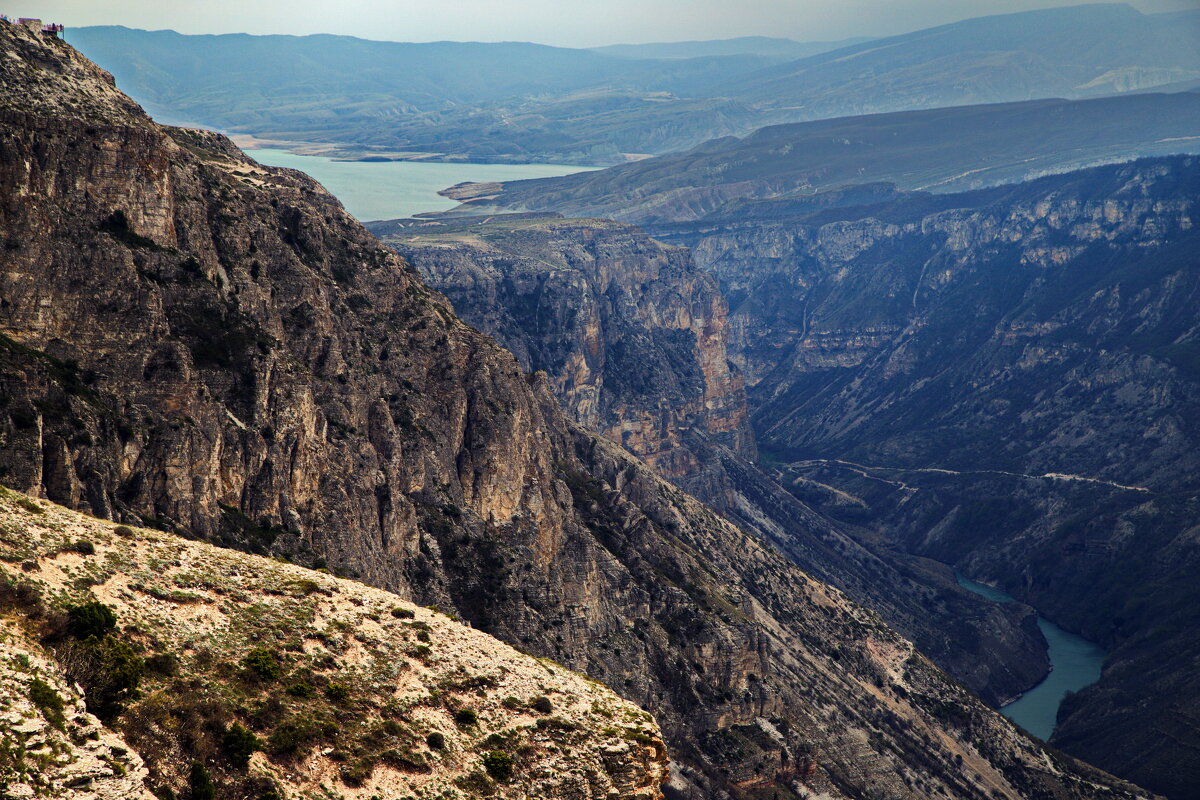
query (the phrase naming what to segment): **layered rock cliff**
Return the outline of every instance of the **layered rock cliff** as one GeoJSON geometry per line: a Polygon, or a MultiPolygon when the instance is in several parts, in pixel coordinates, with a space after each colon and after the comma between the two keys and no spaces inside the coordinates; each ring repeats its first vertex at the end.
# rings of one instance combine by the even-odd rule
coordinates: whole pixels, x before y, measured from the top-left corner
{"type": "Polygon", "coordinates": [[[1194,157],[1176,157],[1094,169],[981,192],[943,197],[915,194],[849,207],[758,203],[757,217],[716,215],[701,224],[660,229],[658,235],[694,246],[697,260],[720,276],[735,310],[731,316],[761,444],[784,463],[779,473],[799,497],[831,515],[868,524],[894,547],[956,564],[968,573],[1000,584],[1062,624],[1113,649],[1101,682],[1067,702],[1054,742],[1140,782],[1184,798],[1200,778],[1199,739],[1190,723],[1200,707],[1200,689],[1184,665],[1200,648],[1190,617],[1200,601],[1191,578],[1200,447],[1195,298],[1200,165],[1194,157]]]}
{"type": "Polygon", "coordinates": [[[714,278],[695,268],[686,249],[663,247],[632,227],[604,220],[567,220],[518,216],[496,219],[392,221],[367,226],[414,266],[430,285],[445,294],[463,320],[495,337],[528,371],[544,370],[568,414],[577,422],[623,445],[663,475],[676,481],[697,474],[701,460],[687,441],[693,430],[749,458],[755,454],[741,376],[730,366],[726,352],[727,310],[714,278]]]}
{"type": "Polygon", "coordinates": [[[672,785],[686,796],[743,796],[764,789],[785,797],[889,795],[905,797],[1143,796],[1098,771],[1048,753],[950,680],[872,616],[670,486],[623,450],[567,422],[543,378],[525,376],[513,356],[470,328],[393,253],[373,239],[319,186],[296,172],[261,168],[213,133],[161,128],[117,97],[106,77],[63,43],[0,24],[0,154],[0,225],[7,235],[0,259],[0,332],[4,333],[0,397],[2,482],[106,518],[155,526],[334,567],[419,604],[432,603],[521,648],[585,672],[656,715],[673,759],[672,785]]]}
{"type": "Polygon", "coordinates": [[[937,662],[992,703],[1001,705],[1038,682],[1048,669],[1042,638],[1029,608],[1000,608],[959,589],[948,569],[898,557],[884,549],[874,552],[799,502],[755,465],[741,376],[728,365],[727,309],[712,277],[695,267],[688,251],[659,244],[636,228],[606,220],[565,220],[545,216],[519,215],[483,218],[400,220],[367,225],[453,302],[456,313],[512,351],[527,370],[544,370],[565,411],[577,422],[625,446],[678,485],[753,534],[776,545],[803,569],[875,610],[937,662]]]}
{"type": "Polygon", "coordinates": [[[197,763],[221,796],[278,797],[439,795],[562,798],[658,798],[667,773],[666,748],[650,715],[591,680],[517,651],[478,631],[360,583],[158,532],[120,527],[3,489],[0,498],[0,603],[6,657],[0,663],[0,714],[9,722],[1,732],[0,791],[7,797],[149,798],[196,795],[197,763]],[[112,625],[81,640],[69,626],[99,604],[112,614],[112,625]],[[117,704],[110,701],[114,673],[135,686],[117,704]]]}

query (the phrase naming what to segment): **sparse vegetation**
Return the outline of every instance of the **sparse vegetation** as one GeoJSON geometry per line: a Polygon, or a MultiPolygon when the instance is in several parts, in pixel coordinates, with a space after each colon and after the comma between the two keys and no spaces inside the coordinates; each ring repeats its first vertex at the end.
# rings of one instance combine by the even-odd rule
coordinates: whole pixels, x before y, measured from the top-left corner
{"type": "MultiPolygon", "coordinates": [[[[518,780],[514,766],[525,744],[517,729],[485,730],[482,712],[509,708],[497,693],[515,664],[496,668],[462,660],[455,648],[423,665],[423,694],[403,700],[391,697],[398,682],[413,691],[411,657],[427,658],[449,620],[417,621],[414,614],[390,615],[395,606],[335,585],[335,578],[308,578],[289,565],[219,550],[220,565],[188,552],[198,546],[157,532],[123,537],[111,526],[87,531],[102,559],[66,559],[67,574],[37,569],[38,549],[52,558],[69,551],[79,536],[45,530],[46,542],[20,554],[36,568],[0,582],[0,606],[35,616],[66,680],[82,685],[89,708],[107,723],[122,715],[126,740],[146,759],[157,797],[201,797],[281,798],[283,794],[260,773],[255,752],[291,770],[318,749],[336,764],[336,776],[347,787],[368,787],[382,766],[413,776],[446,776],[441,786],[471,786],[474,797],[495,792],[499,782],[518,780]],[[109,583],[102,601],[83,593],[103,582],[124,558],[131,576],[114,590],[109,583]],[[36,584],[48,575],[61,582],[46,602],[36,584]],[[444,717],[434,725],[423,715],[411,715],[414,702],[444,717]],[[318,623],[314,615],[331,601],[342,610],[318,623]],[[351,645],[362,654],[349,664],[340,655],[351,645]],[[473,769],[444,754],[466,753],[473,769]],[[304,643],[297,631],[320,631],[304,643]],[[223,622],[214,630],[207,621],[214,613],[223,622]],[[176,594],[189,597],[183,607],[174,601],[176,594]],[[176,616],[182,607],[198,616],[176,616]],[[385,645],[379,627],[392,638],[385,645]]],[[[68,704],[46,679],[29,687],[30,704],[55,724],[68,704]]],[[[544,728],[529,734],[546,743],[570,735],[572,754],[581,754],[578,729],[544,728]]],[[[547,670],[527,657],[512,655],[535,673],[536,686],[547,692],[547,670]]],[[[597,688],[556,669],[552,673],[590,693],[597,688]]],[[[61,512],[47,505],[47,526],[58,526],[61,512]]],[[[548,747],[538,759],[559,758],[559,745],[548,747]]],[[[528,713],[534,700],[516,702],[515,714],[528,713]]],[[[618,738],[596,729],[591,735],[602,741],[618,738]]],[[[127,769],[114,761],[114,776],[127,769]]]]}

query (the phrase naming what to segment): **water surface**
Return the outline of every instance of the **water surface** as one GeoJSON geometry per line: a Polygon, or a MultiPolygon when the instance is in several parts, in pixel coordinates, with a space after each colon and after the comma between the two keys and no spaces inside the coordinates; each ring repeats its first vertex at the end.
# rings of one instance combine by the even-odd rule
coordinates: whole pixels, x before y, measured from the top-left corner
{"type": "MultiPolygon", "coordinates": [[[[1044,742],[1049,739],[1055,728],[1058,709],[1067,693],[1077,691],[1099,680],[1106,652],[1098,645],[1066,631],[1039,615],[1036,621],[1047,642],[1051,671],[1044,680],[1013,702],[1000,709],[1001,713],[1044,742]]],[[[996,602],[1008,603],[1016,601],[1004,591],[976,582],[956,573],[959,586],[996,602]]]]}
{"type": "Polygon", "coordinates": [[[593,169],[577,166],[534,164],[529,165],[416,162],[377,162],[337,161],[327,157],[297,155],[284,150],[263,148],[246,153],[264,165],[293,168],[305,172],[337,197],[351,214],[363,221],[407,217],[423,212],[450,210],[459,204],[455,201],[439,196],[438,191],[463,182],[511,181],[531,178],[554,177],[593,169]]]}

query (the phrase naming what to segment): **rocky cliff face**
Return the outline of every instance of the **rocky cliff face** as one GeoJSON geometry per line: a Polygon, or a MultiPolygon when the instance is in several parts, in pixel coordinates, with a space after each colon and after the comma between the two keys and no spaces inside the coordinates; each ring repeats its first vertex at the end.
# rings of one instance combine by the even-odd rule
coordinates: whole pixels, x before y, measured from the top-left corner
{"type": "Polygon", "coordinates": [[[1185,573],[1197,558],[1194,540],[1198,434],[1195,251],[1200,167],[1194,158],[1180,157],[1095,169],[994,190],[948,197],[916,195],[864,206],[682,226],[659,234],[695,246],[697,260],[720,276],[730,298],[760,443],[787,464],[779,471],[796,495],[837,517],[866,521],[901,549],[946,561],[1006,587],[1059,622],[1114,649],[1101,682],[1068,702],[1054,742],[1149,785],[1184,798],[1200,776],[1192,750],[1198,739],[1177,725],[1162,739],[1163,723],[1193,715],[1200,690],[1180,663],[1199,647],[1189,616],[1200,600],[1185,573]]]}
{"type": "Polygon", "coordinates": [[[871,551],[795,499],[755,466],[741,378],[728,364],[726,307],[711,276],[696,269],[687,250],[661,245],[635,228],[606,220],[569,220],[518,214],[507,217],[397,221],[368,225],[389,245],[413,264],[433,287],[447,294],[461,318],[496,338],[530,370],[543,370],[565,410],[579,423],[625,446],[668,478],[751,533],[772,542],[808,573],[841,589],[879,613],[943,667],[996,705],[1009,701],[1040,680],[1047,668],[1042,638],[1028,608],[999,608],[959,589],[948,569],[871,551]]]}
{"type": "Polygon", "coordinates": [[[904,797],[1140,796],[1139,792],[1077,762],[1052,756],[952,682],[871,615],[679,492],[619,448],[567,422],[544,380],[524,375],[514,357],[463,323],[399,258],[371,237],[320,187],[296,172],[260,168],[215,134],[159,128],[131,107],[111,103],[114,91],[102,74],[62,43],[0,25],[0,43],[9,54],[0,64],[0,225],[7,235],[0,259],[0,332],[4,333],[0,435],[3,482],[105,518],[133,521],[325,564],[418,603],[435,603],[500,638],[584,672],[655,713],[673,758],[672,785],[685,796],[744,796],[764,788],[783,796],[857,797],[873,791],[904,797]],[[22,107],[35,84],[51,102],[22,107]]]}
{"type": "Polygon", "coordinates": [[[572,798],[658,798],[667,773],[666,748],[650,715],[598,684],[544,659],[535,659],[435,612],[401,602],[393,594],[302,568],[153,531],[124,528],[3,490],[0,513],[6,533],[0,553],[6,658],[0,662],[0,714],[10,721],[0,735],[6,757],[0,760],[0,789],[8,797],[152,798],[166,793],[194,797],[193,761],[201,764],[222,796],[279,797],[422,795],[572,798]],[[140,674],[136,690],[115,709],[104,704],[105,678],[81,663],[81,652],[124,652],[140,674]],[[113,612],[117,624],[95,645],[54,631],[63,613],[98,601],[113,612]],[[235,751],[229,731],[253,733],[235,751]]]}
{"type": "Polygon", "coordinates": [[[700,460],[687,441],[692,430],[751,458],[754,452],[742,379],[729,363],[726,352],[727,310],[714,278],[694,267],[687,250],[661,246],[634,228],[605,220],[565,220],[518,216],[513,218],[373,223],[369,227],[419,271],[429,284],[445,294],[463,320],[495,337],[528,371],[544,370],[563,407],[575,421],[619,443],[669,479],[680,480],[699,472],[700,460]]]}

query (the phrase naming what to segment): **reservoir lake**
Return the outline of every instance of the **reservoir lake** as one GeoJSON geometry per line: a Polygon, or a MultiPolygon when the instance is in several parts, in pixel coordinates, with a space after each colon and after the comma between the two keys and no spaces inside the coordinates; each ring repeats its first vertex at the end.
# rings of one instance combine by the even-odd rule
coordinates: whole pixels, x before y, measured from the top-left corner
{"type": "MultiPolygon", "coordinates": [[[[1049,740],[1054,730],[1059,706],[1067,693],[1076,691],[1094,683],[1100,678],[1102,666],[1106,653],[1100,646],[1066,631],[1039,615],[1037,623],[1047,642],[1051,671],[1042,682],[1032,688],[1015,701],[1000,709],[1001,713],[1044,742],[1049,740]]],[[[996,602],[1005,603],[1017,602],[1003,590],[978,583],[956,573],[959,586],[996,602]]]]}
{"type": "Polygon", "coordinates": [[[560,176],[594,169],[589,167],[537,164],[489,164],[394,161],[386,162],[340,161],[321,156],[296,155],[285,150],[264,148],[246,151],[249,156],[264,165],[292,168],[305,172],[338,198],[349,212],[361,221],[382,220],[409,217],[422,212],[445,211],[457,206],[458,202],[438,195],[438,191],[463,182],[507,181],[560,176]]]}

